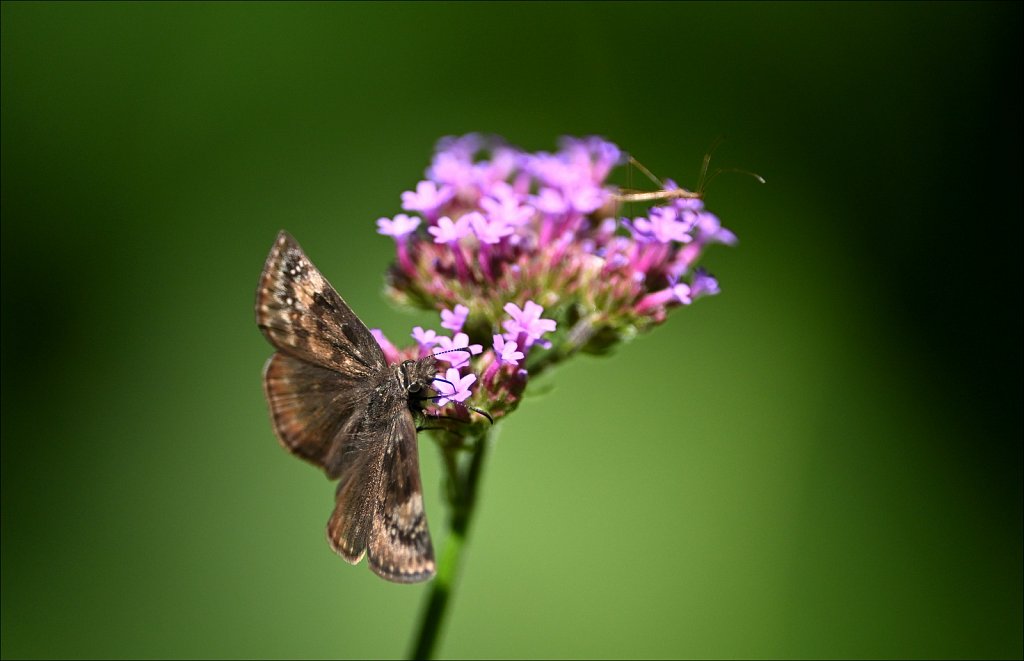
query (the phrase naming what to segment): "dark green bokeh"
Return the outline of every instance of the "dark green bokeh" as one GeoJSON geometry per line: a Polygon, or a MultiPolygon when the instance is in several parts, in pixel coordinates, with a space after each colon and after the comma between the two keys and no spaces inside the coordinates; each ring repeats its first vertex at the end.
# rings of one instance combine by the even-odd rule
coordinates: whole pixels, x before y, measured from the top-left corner
{"type": "MultiPolygon", "coordinates": [[[[392,243],[374,233],[374,219],[399,211],[399,194],[419,180],[438,136],[475,130],[498,133],[526,149],[552,149],[558,135],[600,133],[628,149],[657,174],[692,184],[707,145],[725,134],[716,164],[757,170],[769,185],[736,175],[716,179],[707,200],[742,242],[708,255],[725,293],[672,315],[667,324],[605,359],[581,358],[554,375],[503,427],[486,473],[479,515],[441,652],[454,657],[814,657],[818,656],[1021,657],[1022,652],[1021,365],[1021,4],[2,4],[2,653],[4,657],[395,657],[404,653],[424,588],[390,585],[332,555],[322,537],[333,487],[275,444],[258,377],[270,349],[255,328],[251,306],[257,277],[276,230],[288,228],[363,318],[398,339],[430,316],[393,310],[379,294],[392,243]]],[[[423,471],[436,542],[445,536],[436,451],[423,445],[423,471]]]]}

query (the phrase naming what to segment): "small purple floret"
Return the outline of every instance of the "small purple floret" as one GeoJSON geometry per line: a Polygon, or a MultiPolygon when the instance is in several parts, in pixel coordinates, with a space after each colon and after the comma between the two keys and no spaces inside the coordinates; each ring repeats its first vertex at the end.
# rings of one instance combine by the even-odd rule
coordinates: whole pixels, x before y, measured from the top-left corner
{"type": "Polygon", "coordinates": [[[430,215],[453,198],[455,193],[454,189],[448,185],[439,186],[433,181],[425,180],[418,183],[415,191],[406,191],[401,194],[402,208],[408,211],[418,211],[425,214],[430,215]]]}
{"type": "Polygon", "coordinates": [[[644,238],[651,238],[661,243],[669,243],[673,241],[686,244],[693,239],[689,233],[693,227],[693,223],[682,220],[676,207],[666,206],[652,208],[649,213],[649,218],[636,218],[632,224],[635,233],[644,238]]]}
{"type": "Polygon", "coordinates": [[[482,243],[491,245],[499,243],[501,239],[514,233],[514,228],[499,220],[490,220],[482,214],[478,212],[472,212],[463,216],[463,219],[467,219],[479,241],[482,243]]]}
{"type": "Polygon", "coordinates": [[[419,326],[414,327],[411,335],[421,348],[430,348],[437,344],[437,334],[434,330],[430,329],[425,330],[419,326]]]}
{"type": "Polygon", "coordinates": [[[476,355],[482,353],[482,345],[478,344],[469,345],[469,335],[459,332],[453,338],[446,336],[438,336],[436,345],[432,353],[440,360],[443,360],[457,367],[468,363],[471,355],[476,355]]]}
{"type": "MultiPolygon", "coordinates": [[[[521,206],[518,200],[512,195],[505,195],[501,197],[485,197],[480,200],[480,205],[491,222],[498,223],[513,227],[520,227],[526,225],[532,218],[535,213],[534,207],[526,205],[521,206]]],[[[502,195],[504,191],[499,190],[498,194],[502,195]]]]}
{"type": "Polygon", "coordinates": [[[438,221],[436,226],[428,228],[428,232],[434,236],[434,242],[440,244],[451,244],[456,243],[462,238],[470,234],[469,221],[464,216],[453,222],[448,216],[442,216],[438,221]]]}
{"type": "Polygon", "coordinates": [[[542,319],[543,307],[531,300],[526,302],[522,309],[513,303],[507,303],[503,308],[512,318],[503,322],[503,327],[507,331],[509,339],[517,338],[521,333],[526,335],[528,345],[539,340],[544,333],[553,332],[556,328],[556,321],[551,319],[542,319]]]}
{"type": "Polygon", "coordinates": [[[436,381],[436,388],[443,396],[437,400],[437,406],[443,406],[450,402],[455,402],[462,403],[472,395],[470,387],[477,379],[476,374],[470,374],[463,377],[457,368],[453,367],[447,370],[444,375],[438,375],[437,380],[443,379],[445,381],[436,381]]]}
{"type": "Polygon", "coordinates": [[[704,296],[717,295],[720,291],[717,279],[715,278],[705,270],[701,268],[697,268],[694,272],[690,288],[691,297],[695,299],[704,296]]]}
{"type": "Polygon", "coordinates": [[[457,304],[453,310],[445,309],[441,311],[441,326],[454,332],[460,332],[469,314],[469,310],[465,305],[457,304]]]}
{"type": "Polygon", "coordinates": [[[410,234],[420,225],[420,219],[403,214],[397,214],[393,220],[384,217],[377,220],[378,230],[380,234],[393,237],[397,240],[410,234]]]}
{"type": "Polygon", "coordinates": [[[493,337],[493,347],[498,360],[502,363],[513,365],[518,365],[520,360],[525,357],[523,353],[517,350],[518,346],[516,341],[508,341],[501,335],[495,334],[493,337]]]}

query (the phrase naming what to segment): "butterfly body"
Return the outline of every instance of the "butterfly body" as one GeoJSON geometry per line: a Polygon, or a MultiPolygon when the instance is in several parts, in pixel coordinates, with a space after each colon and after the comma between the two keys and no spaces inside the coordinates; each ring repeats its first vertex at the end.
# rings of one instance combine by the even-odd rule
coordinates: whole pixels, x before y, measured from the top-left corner
{"type": "Polygon", "coordinates": [[[334,508],[326,529],[330,546],[350,563],[358,563],[365,554],[371,569],[385,579],[406,584],[430,579],[435,571],[434,554],[423,506],[414,417],[422,391],[429,387],[436,373],[436,359],[432,356],[390,367],[371,332],[312,264],[291,236],[281,231],[267,259],[257,291],[256,323],[277,351],[264,367],[264,387],[274,429],[281,444],[292,453],[322,469],[329,479],[339,479],[334,508]]]}

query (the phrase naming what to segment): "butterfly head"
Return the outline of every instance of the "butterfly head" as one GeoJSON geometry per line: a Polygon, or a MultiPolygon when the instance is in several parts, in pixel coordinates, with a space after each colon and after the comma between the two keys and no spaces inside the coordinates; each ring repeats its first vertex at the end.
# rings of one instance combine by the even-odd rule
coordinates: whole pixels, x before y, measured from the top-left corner
{"type": "Polygon", "coordinates": [[[436,375],[436,360],[432,355],[416,360],[405,360],[397,368],[399,379],[405,391],[409,393],[417,393],[430,386],[436,375]]]}

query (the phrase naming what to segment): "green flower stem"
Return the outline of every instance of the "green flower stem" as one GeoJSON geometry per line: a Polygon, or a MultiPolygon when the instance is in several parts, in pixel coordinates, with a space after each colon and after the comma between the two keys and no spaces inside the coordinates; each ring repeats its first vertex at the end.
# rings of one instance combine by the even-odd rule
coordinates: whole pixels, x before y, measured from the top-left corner
{"type": "Polygon", "coordinates": [[[422,615],[418,633],[410,654],[411,659],[431,659],[438,640],[447,606],[454,588],[462,552],[464,548],[476,501],[481,473],[490,438],[493,433],[492,428],[476,439],[470,450],[470,456],[464,467],[460,467],[457,454],[466,444],[459,439],[453,438],[451,432],[446,432],[447,440],[457,441],[453,443],[442,443],[448,475],[448,497],[451,508],[450,531],[434,577],[422,615]]]}

